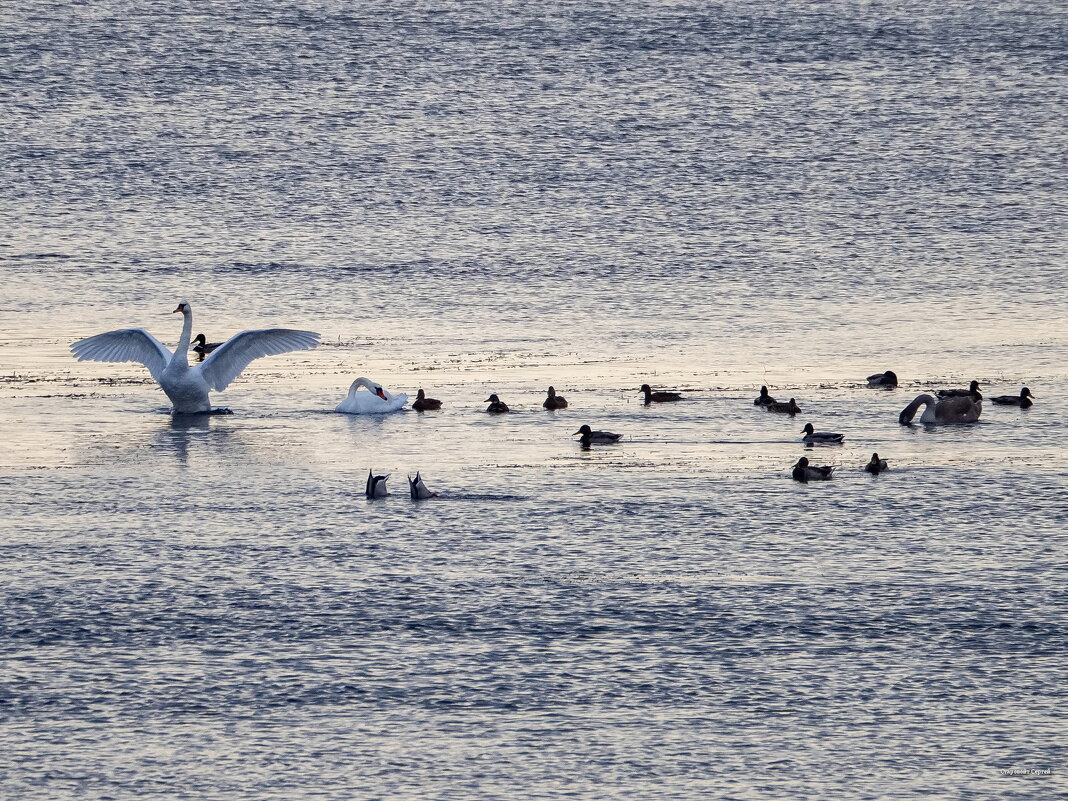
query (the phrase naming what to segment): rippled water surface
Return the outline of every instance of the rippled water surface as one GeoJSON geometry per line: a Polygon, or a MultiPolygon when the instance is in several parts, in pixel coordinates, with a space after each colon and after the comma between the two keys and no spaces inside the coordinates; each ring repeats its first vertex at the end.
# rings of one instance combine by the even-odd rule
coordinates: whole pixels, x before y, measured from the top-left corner
{"type": "Polygon", "coordinates": [[[27,3],[1,9],[0,382],[0,797],[24,799],[573,798],[1068,798],[1066,757],[1068,306],[1066,286],[1065,12],[1058,4],[631,3],[199,4],[27,3]],[[276,324],[322,332],[319,349],[258,360],[216,401],[233,415],[172,418],[165,398],[140,365],[75,362],[70,342],[112,328],[143,326],[173,348],[182,298],[209,339],[276,324]],[[961,427],[899,426],[896,415],[917,394],[978,379],[987,398],[1030,387],[1037,400],[1029,410],[985,404],[980,423],[961,427]],[[359,374],[411,395],[420,387],[445,402],[442,411],[359,418],[331,412],[359,374]],[[792,482],[805,423],[847,435],[843,446],[807,449],[812,462],[839,466],[832,482],[792,482]],[[622,443],[582,451],[572,433],[583,423],[624,433],[622,443]],[[751,403],[761,385],[803,407],[797,418],[764,413],[751,403]],[[636,387],[682,390],[679,404],[642,406],[636,387]],[[413,504],[405,476],[419,470],[439,497],[413,504]],[[390,474],[390,497],[365,499],[367,469],[390,474]],[[897,391],[868,390],[863,377],[890,368],[902,378],[897,391]],[[571,401],[562,412],[540,408],[549,384],[571,401]],[[875,450],[891,462],[876,478],[860,469],[875,450]],[[513,406],[500,418],[483,413],[490,392],[513,406]]]}

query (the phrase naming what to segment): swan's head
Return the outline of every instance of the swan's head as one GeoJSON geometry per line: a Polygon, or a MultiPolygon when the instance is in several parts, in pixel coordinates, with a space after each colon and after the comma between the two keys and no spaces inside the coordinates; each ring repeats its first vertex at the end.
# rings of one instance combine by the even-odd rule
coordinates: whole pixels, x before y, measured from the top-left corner
{"type": "Polygon", "coordinates": [[[389,400],[382,387],[369,379],[365,377],[359,377],[352,382],[349,391],[350,395],[356,392],[359,387],[363,387],[384,400],[389,400]]]}
{"type": "Polygon", "coordinates": [[[814,428],[811,423],[807,423],[802,430],[802,433],[809,434],[809,435],[814,434],[814,428]]]}
{"type": "Polygon", "coordinates": [[[574,432],[574,434],[588,435],[592,435],[592,430],[588,424],[583,424],[578,431],[574,432]]]}
{"type": "Polygon", "coordinates": [[[187,314],[191,313],[191,308],[188,302],[182,301],[172,313],[179,313],[187,314]]]}

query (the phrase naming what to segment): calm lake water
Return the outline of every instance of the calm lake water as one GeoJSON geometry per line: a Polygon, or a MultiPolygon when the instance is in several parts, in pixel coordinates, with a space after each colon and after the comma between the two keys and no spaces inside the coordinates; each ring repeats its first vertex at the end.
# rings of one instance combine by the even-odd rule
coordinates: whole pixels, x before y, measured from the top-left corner
{"type": "Polygon", "coordinates": [[[1068,312],[1065,12],[1057,3],[614,3],[214,4],[30,2],[0,10],[0,158],[0,560],[0,797],[16,799],[845,799],[1067,798],[1068,312]],[[112,328],[144,327],[173,348],[181,299],[192,303],[195,329],[216,342],[246,328],[281,326],[321,331],[319,349],[258,360],[216,402],[233,415],[177,418],[142,366],[74,361],[69,343],[112,328]],[[896,415],[916,394],[975,380],[987,397],[1033,390],[1031,410],[985,404],[980,423],[959,427],[899,426],[896,415]],[[422,386],[443,410],[361,418],[331,411],[360,374],[412,396],[422,386]],[[832,482],[792,482],[805,423],[846,434],[845,445],[807,450],[814,463],[839,466],[832,482]],[[572,434],[583,423],[624,433],[622,443],[583,451],[572,434]],[[804,409],[793,419],[752,405],[761,384],[804,409]],[[639,384],[684,392],[679,404],[643,407],[639,384]],[[405,476],[419,470],[439,497],[413,504],[405,476]],[[365,499],[368,469],[391,474],[389,498],[365,499]],[[891,368],[902,378],[896,391],[868,390],[864,377],[891,368]],[[571,401],[566,411],[540,408],[549,384],[571,401]],[[891,461],[883,476],[861,471],[873,450],[891,461]],[[514,408],[499,418],[483,412],[490,392],[514,408]]]}

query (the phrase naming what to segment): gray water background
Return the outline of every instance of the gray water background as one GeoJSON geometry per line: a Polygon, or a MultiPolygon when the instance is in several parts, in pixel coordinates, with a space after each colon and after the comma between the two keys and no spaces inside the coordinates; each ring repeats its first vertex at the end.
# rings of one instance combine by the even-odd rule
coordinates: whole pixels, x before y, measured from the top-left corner
{"type": "Polygon", "coordinates": [[[1065,11],[1056,3],[484,3],[128,4],[109,1],[85,5],[31,2],[0,8],[0,560],[0,797],[24,799],[569,798],[1067,798],[1065,697],[1068,338],[1065,245],[1065,11]],[[69,342],[111,328],[143,326],[173,347],[183,298],[210,340],[270,324],[321,331],[320,349],[257,361],[216,401],[233,416],[173,420],[143,367],[74,362],[69,342]],[[896,414],[914,395],[976,378],[987,396],[1033,389],[1034,409],[985,407],[980,424],[957,428],[899,427],[896,414]],[[356,419],[330,412],[357,375],[443,399],[442,412],[356,419]],[[832,482],[802,486],[788,478],[807,422],[846,434],[845,445],[808,454],[840,469],[832,482]],[[583,423],[625,433],[621,445],[582,452],[570,434],[583,423]],[[752,407],[759,385],[802,404],[804,415],[778,418],[752,407]],[[643,408],[636,392],[640,383],[685,391],[679,405],[643,408]],[[368,468],[391,473],[392,497],[367,503],[362,484],[368,468]],[[418,469],[439,498],[413,505],[403,476],[418,469]],[[892,367],[903,380],[894,393],[866,389],[863,377],[892,367]],[[571,401],[566,412],[539,408],[550,383],[571,401]],[[859,468],[876,449],[892,470],[873,479],[859,468]],[[481,412],[491,391],[514,406],[502,419],[481,412]]]}

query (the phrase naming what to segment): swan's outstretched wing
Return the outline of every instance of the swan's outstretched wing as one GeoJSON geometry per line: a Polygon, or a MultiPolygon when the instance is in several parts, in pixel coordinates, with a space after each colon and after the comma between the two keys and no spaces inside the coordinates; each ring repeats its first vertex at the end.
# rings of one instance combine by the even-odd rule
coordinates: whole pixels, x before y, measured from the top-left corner
{"type": "Polygon", "coordinates": [[[220,391],[226,388],[252,360],[265,356],[312,348],[318,344],[320,335],[315,332],[289,329],[273,328],[244,331],[234,335],[211,353],[200,366],[201,374],[211,389],[220,391]]]}
{"type": "Polygon", "coordinates": [[[70,347],[71,352],[80,360],[90,360],[108,362],[139,362],[146,366],[153,378],[158,381],[171,356],[171,352],[153,335],[141,328],[132,328],[111,331],[92,336],[73,343],[70,347]]]}

